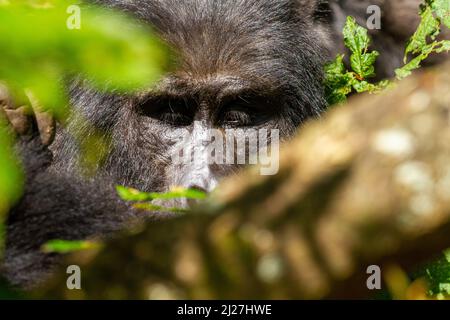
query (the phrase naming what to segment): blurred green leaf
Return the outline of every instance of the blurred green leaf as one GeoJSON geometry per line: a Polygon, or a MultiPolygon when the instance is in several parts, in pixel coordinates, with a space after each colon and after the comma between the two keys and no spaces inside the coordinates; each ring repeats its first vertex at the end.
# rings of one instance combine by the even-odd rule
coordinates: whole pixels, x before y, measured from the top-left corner
{"type": "Polygon", "coordinates": [[[196,189],[189,189],[178,187],[173,189],[168,192],[161,193],[151,192],[143,192],[135,189],[122,186],[116,186],[116,190],[121,198],[126,201],[133,201],[137,202],[150,201],[157,199],[166,200],[182,198],[202,200],[206,198],[206,193],[196,189]]]}
{"type": "Polygon", "coordinates": [[[116,186],[116,189],[121,199],[132,202],[139,202],[132,205],[137,209],[154,212],[161,212],[184,213],[190,212],[188,209],[173,207],[167,207],[153,204],[151,201],[159,199],[160,200],[166,200],[179,199],[183,198],[201,200],[206,199],[207,195],[205,192],[195,189],[188,189],[180,187],[176,187],[167,192],[160,193],[154,192],[143,192],[135,189],[122,186],[116,186]]]}
{"type": "Polygon", "coordinates": [[[437,16],[441,21],[447,28],[450,28],[450,1],[446,0],[434,0],[432,3],[432,7],[437,16]]]}
{"type": "Polygon", "coordinates": [[[62,240],[56,239],[47,242],[42,246],[41,250],[46,253],[63,253],[61,254],[68,253],[78,251],[96,249],[102,245],[100,243],[91,241],[76,241],[62,240]]]}
{"type": "Polygon", "coordinates": [[[13,139],[7,130],[5,120],[0,114],[0,259],[3,251],[3,241],[5,234],[4,222],[6,214],[19,198],[22,192],[24,179],[21,167],[16,159],[13,147],[13,139]]]}
{"type": "Polygon", "coordinates": [[[142,25],[124,14],[90,5],[80,5],[80,29],[68,29],[67,21],[71,15],[66,9],[74,3],[64,0],[54,0],[34,2],[34,6],[28,1],[15,1],[8,4],[0,5],[0,59],[0,79],[6,80],[10,86],[31,89],[43,105],[53,110],[58,115],[62,111],[57,109],[66,104],[61,89],[61,79],[72,73],[82,74],[94,84],[102,88],[125,92],[138,90],[150,86],[162,73],[167,65],[167,49],[148,27],[142,25]]]}
{"type": "MultiPolygon", "coordinates": [[[[25,89],[33,94],[46,111],[51,111],[58,119],[63,119],[66,114],[67,101],[63,88],[62,80],[71,75],[80,75],[96,88],[122,93],[136,91],[150,87],[161,75],[168,65],[168,49],[155,35],[151,29],[125,14],[91,5],[78,4],[75,8],[80,8],[80,29],[69,28],[68,21],[74,17],[74,11],[67,10],[74,7],[74,2],[65,0],[20,0],[12,1],[0,0],[0,80],[5,81],[13,95],[17,106],[29,103],[23,93],[25,89]]],[[[4,118],[0,120],[0,228],[5,215],[21,195],[23,184],[23,175],[13,151],[13,139],[6,129],[4,118]]],[[[5,237],[0,233],[0,251],[5,237]]],[[[99,139],[94,146],[103,145],[99,139]]]]}

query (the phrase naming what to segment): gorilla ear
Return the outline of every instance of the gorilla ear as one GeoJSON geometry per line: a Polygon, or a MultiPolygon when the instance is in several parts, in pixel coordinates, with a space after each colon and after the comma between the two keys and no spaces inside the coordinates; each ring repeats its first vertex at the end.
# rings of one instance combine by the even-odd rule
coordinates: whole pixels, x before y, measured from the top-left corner
{"type": "Polygon", "coordinates": [[[331,17],[331,11],[328,0],[294,0],[296,4],[298,12],[303,16],[313,20],[314,21],[319,21],[323,22],[326,21],[330,21],[331,17]]]}

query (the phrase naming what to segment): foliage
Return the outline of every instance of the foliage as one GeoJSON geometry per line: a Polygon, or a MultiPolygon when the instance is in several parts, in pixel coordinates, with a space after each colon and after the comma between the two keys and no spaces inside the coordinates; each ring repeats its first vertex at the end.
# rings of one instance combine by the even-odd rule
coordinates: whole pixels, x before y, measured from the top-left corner
{"type": "MultiPolygon", "coordinates": [[[[391,85],[391,82],[386,80],[376,83],[371,83],[368,79],[375,77],[375,64],[376,60],[379,55],[378,51],[369,51],[371,40],[366,29],[358,25],[353,17],[348,17],[343,32],[345,46],[351,51],[350,62],[350,66],[353,71],[348,71],[343,63],[344,55],[340,54],[334,60],[325,66],[325,92],[328,103],[332,105],[345,102],[348,95],[354,91],[358,93],[366,92],[375,93],[391,85]]],[[[450,50],[450,40],[435,41],[440,32],[441,24],[449,27],[450,14],[449,3],[447,0],[426,0],[420,11],[421,21],[416,31],[406,45],[405,54],[405,65],[395,70],[398,81],[410,75],[412,71],[420,67],[422,61],[426,59],[431,53],[440,53],[450,50]],[[408,63],[408,57],[412,55],[412,56],[408,63]]]]}
{"type": "MultiPolygon", "coordinates": [[[[177,213],[187,213],[186,209],[172,207],[174,208],[165,207],[158,205],[152,204],[151,201],[159,199],[160,200],[168,200],[182,198],[201,200],[206,199],[206,193],[195,189],[187,189],[179,187],[174,188],[169,191],[164,193],[148,192],[143,192],[135,189],[122,186],[116,186],[117,193],[121,199],[131,202],[136,202],[132,205],[137,209],[148,211],[157,211],[177,213]]],[[[101,246],[100,242],[77,240],[66,240],[56,239],[47,242],[42,246],[41,251],[48,253],[68,253],[76,251],[95,249],[101,246]]]]}
{"type": "Polygon", "coordinates": [[[343,32],[345,45],[351,52],[350,61],[350,65],[353,71],[346,70],[343,59],[345,58],[343,54],[338,55],[335,60],[329,63],[325,67],[325,86],[326,98],[330,105],[345,102],[347,95],[354,90],[359,93],[367,91],[370,92],[376,92],[386,87],[388,83],[386,80],[376,84],[371,83],[366,80],[375,76],[375,69],[374,65],[379,54],[377,51],[369,51],[369,47],[371,40],[366,29],[358,25],[353,17],[348,16],[343,32]]]}
{"type": "MultiPolygon", "coordinates": [[[[344,64],[344,55],[340,54],[332,61],[325,66],[325,92],[328,103],[332,105],[345,102],[348,95],[354,91],[358,93],[366,92],[375,93],[393,84],[387,80],[376,83],[372,83],[367,80],[375,76],[375,62],[380,53],[369,50],[371,40],[366,29],[358,25],[353,17],[348,17],[343,32],[345,46],[351,51],[350,66],[352,71],[348,71],[344,64]]],[[[404,56],[404,66],[395,70],[397,79],[401,80],[409,76],[412,72],[420,67],[423,60],[433,53],[441,53],[445,51],[450,51],[450,40],[436,41],[437,37],[440,33],[442,25],[450,29],[450,2],[446,0],[426,0],[419,10],[421,21],[416,31],[409,40],[406,45],[404,56]]],[[[430,264],[423,269],[423,273],[410,288],[415,288],[420,279],[425,279],[429,287],[428,295],[440,298],[450,295],[450,254],[448,250],[442,258],[430,264]]]]}
{"type": "Polygon", "coordinates": [[[449,28],[450,28],[450,6],[448,0],[427,0],[420,10],[421,22],[416,31],[407,44],[405,51],[405,55],[404,59],[405,65],[395,71],[398,79],[402,79],[410,75],[412,71],[419,68],[422,61],[426,59],[431,53],[440,53],[450,50],[450,40],[435,41],[440,32],[441,24],[443,24],[449,28]],[[413,58],[407,63],[409,54],[413,54],[413,58]]]}
{"type": "Polygon", "coordinates": [[[71,15],[65,11],[73,4],[65,0],[29,1],[22,0],[0,5],[0,47],[0,61],[8,63],[0,63],[0,79],[6,80],[11,87],[31,89],[44,106],[53,107],[58,114],[65,101],[60,88],[60,80],[72,73],[82,74],[92,80],[93,84],[102,85],[107,82],[110,87],[120,91],[136,90],[149,85],[158,78],[163,70],[166,54],[157,38],[147,28],[124,15],[93,6],[83,6],[79,16],[80,29],[69,29],[67,25],[70,21],[71,15]],[[122,32],[117,32],[119,27],[122,32]]]}
{"type": "Polygon", "coordinates": [[[437,298],[446,298],[446,299],[450,298],[450,249],[447,249],[442,255],[439,259],[435,260],[420,268],[419,271],[413,274],[413,278],[421,278],[425,279],[428,285],[428,294],[437,298]]]}
{"type": "Polygon", "coordinates": [[[157,205],[151,203],[151,201],[156,200],[169,200],[182,198],[198,200],[204,200],[206,197],[206,193],[202,191],[195,189],[188,189],[180,187],[176,187],[167,192],[163,193],[149,192],[144,192],[131,188],[121,186],[117,186],[116,189],[119,195],[123,200],[133,202],[137,202],[133,206],[138,209],[149,211],[160,211],[178,213],[185,213],[187,210],[180,208],[170,208],[157,205]]]}
{"type": "MultiPolygon", "coordinates": [[[[14,1],[0,0],[0,78],[13,94],[14,105],[30,104],[23,91],[32,92],[43,107],[62,121],[66,112],[66,101],[62,83],[67,77],[76,74],[89,80],[90,84],[100,89],[123,93],[137,90],[150,86],[161,74],[167,66],[167,49],[153,34],[151,30],[125,14],[100,8],[93,5],[82,5],[74,6],[73,2],[65,0],[20,0],[14,1]],[[79,18],[79,28],[69,28],[70,23],[76,13],[77,8],[81,8],[79,18]]],[[[23,176],[13,151],[13,139],[6,127],[4,119],[0,116],[0,256],[2,243],[2,218],[20,196],[23,182],[23,176]]],[[[0,98],[0,107],[4,101],[0,98]]]]}
{"type": "Polygon", "coordinates": [[[92,241],[73,241],[56,239],[47,242],[42,246],[41,251],[48,253],[63,253],[61,254],[77,251],[95,249],[101,247],[100,243],[92,241]]]}

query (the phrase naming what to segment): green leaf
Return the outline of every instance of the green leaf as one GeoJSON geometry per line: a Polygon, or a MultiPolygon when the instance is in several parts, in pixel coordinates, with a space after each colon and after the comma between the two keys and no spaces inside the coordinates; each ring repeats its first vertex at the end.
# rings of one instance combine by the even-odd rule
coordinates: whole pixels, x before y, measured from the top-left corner
{"type": "Polygon", "coordinates": [[[421,66],[421,62],[427,58],[432,52],[441,53],[445,51],[450,51],[450,40],[444,40],[439,42],[434,42],[423,47],[421,52],[408,63],[402,67],[395,70],[396,76],[400,80],[410,75],[412,71],[417,69],[421,66]]]}
{"type": "Polygon", "coordinates": [[[188,189],[179,187],[173,189],[168,192],[163,193],[149,192],[143,192],[135,189],[122,186],[116,186],[116,190],[121,198],[126,201],[132,201],[136,202],[151,201],[156,199],[167,200],[181,198],[193,199],[202,200],[206,198],[206,193],[202,191],[195,189],[188,189]]]}
{"type": "Polygon", "coordinates": [[[413,70],[417,69],[421,66],[421,62],[427,58],[432,52],[441,53],[450,50],[450,40],[435,41],[428,43],[429,39],[434,40],[440,31],[440,23],[443,22],[447,24],[450,12],[450,2],[447,0],[443,1],[437,0],[427,0],[425,4],[421,8],[420,17],[421,15],[421,21],[417,30],[408,42],[405,52],[405,66],[398,68],[395,72],[398,79],[402,79],[410,75],[413,70]],[[415,54],[416,56],[406,63],[409,53],[415,54]],[[434,18],[433,11],[438,17],[439,18],[434,18]]]}
{"type": "Polygon", "coordinates": [[[372,92],[376,90],[376,85],[369,83],[366,81],[357,81],[353,86],[353,87],[358,93],[367,92],[372,92]]]}
{"type": "Polygon", "coordinates": [[[415,279],[423,278],[427,281],[429,289],[428,294],[431,296],[447,298],[450,297],[450,248],[444,251],[442,256],[438,258],[419,267],[419,269],[412,273],[412,278],[415,279]]]}
{"type": "Polygon", "coordinates": [[[358,25],[353,17],[348,16],[343,32],[345,45],[351,50],[350,63],[353,70],[357,75],[360,80],[374,76],[375,72],[374,65],[379,54],[378,51],[368,52],[368,48],[370,44],[371,40],[366,29],[358,25]]]}
{"type": "Polygon", "coordinates": [[[426,274],[428,279],[427,279],[430,285],[430,294],[435,295],[441,294],[450,295],[450,262],[449,258],[448,253],[444,253],[444,257],[430,264],[426,269],[426,274]]]}
{"type": "Polygon", "coordinates": [[[404,60],[406,64],[409,53],[417,54],[422,52],[427,45],[427,39],[430,38],[434,40],[439,33],[440,29],[440,25],[439,21],[433,15],[432,8],[429,6],[425,6],[420,13],[421,17],[421,21],[416,31],[409,41],[406,48],[404,60]]]}
{"type": "Polygon", "coordinates": [[[395,73],[398,80],[401,80],[411,75],[413,70],[419,69],[421,61],[425,58],[424,57],[423,55],[419,55],[413,59],[408,63],[402,67],[395,70],[395,73]]]}
{"type": "Polygon", "coordinates": [[[326,99],[329,105],[333,105],[342,103],[346,101],[346,96],[351,92],[352,88],[353,75],[345,70],[343,59],[344,55],[338,55],[335,60],[325,65],[325,78],[324,83],[325,89],[326,99]]]}
{"type": "Polygon", "coordinates": [[[116,189],[120,197],[125,201],[138,202],[138,203],[133,204],[133,207],[137,209],[148,211],[170,212],[177,213],[186,213],[190,211],[188,209],[173,207],[167,207],[153,204],[149,202],[157,199],[164,200],[178,199],[182,198],[202,200],[206,198],[206,193],[202,191],[195,189],[189,189],[178,187],[173,188],[168,192],[162,193],[150,192],[152,193],[144,192],[135,189],[122,186],[116,186],[116,189]]]}
{"type": "MultiPolygon", "coordinates": [[[[371,40],[366,29],[358,25],[353,17],[348,17],[343,31],[345,46],[351,51],[350,64],[352,71],[347,71],[343,62],[343,55],[338,55],[335,60],[327,64],[324,69],[325,73],[324,85],[326,98],[329,105],[345,102],[347,95],[354,90],[359,93],[365,92],[376,93],[392,85],[391,81],[385,80],[378,83],[371,83],[366,79],[375,76],[375,63],[379,53],[376,51],[369,52],[369,47],[371,40]]],[[[427,0],[420,10],[421,22],[416,31],[409,41],[405,50],[405,65],[395,70],[397,79],[402,79],[410,75],[413,70],[417,69],[421,66],[421,62],[427,58],[432,52],[439,53],[450,51],[450,40],[434,41],[440,30],[440,24],[441,22],[448,26],[450,10],[450,1],[446,0],[427,0]],[[407,63],[408,54],[414,54],[411,60],[407,63]],[[430,38],[434,42],[428,43],[430,38]],[[437,18],[432,15],[436,14],[437,18]]]]}
{"type": "Polygon", "coordinates": [[[142,192],[136,189],[124,187],[125,186],[116,186],[116,190],[121,199],[125,200],[126,201],[145,201],[149,199],[149,197],[148,193],[142,192]]]}
{"type": "Polygon", "coordinates": [[[450,28],[450,1],[448,0],[434,0],[432,4],[432,8],[433,10],[444,25],[448,28],[450,28]]]}
{"type": "MultiPolygon", "coordinates": [[[[69,15],[66,10],[74,1],[64,0],[18,0],[10,1],[0,0],[0,80],[5,81],[9,88],[16,92],[31,91],[46,111],[51,111],[58,119],[63,119],[66,112],[67,100],[63,92],[61,80],[68,75],[79,72],[95,86],[121,92],[126,92],[150,87],[159,77],[167,65],[167,49],[149,28],[126,15],[92,5],[81,6],[81,29],[70,30],[67,26],[69,15]],[[108,84],[108,88],[104,88],[104,83],[108,84]]],[[[13,149],[13,139],[5,128],[5,120],[0,118],[0,226],[11,207],[20,197],[23,185],[23,174],[13,149]]],[[[4,236],[0,236],[0,255],[4,236]]],[[[19,104],[22,99],[15,100],[19,104]]]]}
{"type": "Polygon", "coordinates": [[[325,70],[326,76],[332,79],[333,79],[340,76],[346,72],[345,66],[343,61],[344,55],[340,54],[336,56],[335,60],[334,60],[330,62],[325,65],[325,70]]]}
{"type": "Polygon", "coordinates": [[[68,253],[78,251],[96,249],[102,245],[100,243],[92,241],[76,241],[62,240],[56,239],[46,242],[41,248],[41,250],[46,253],[63,253],[61,254],[68,253]]]}
{"type": "Polygon", "coordinates": [[[62,113],[59,109],[66,104],[60,85],[62,78],[73,73],[81,74],[90,80],[92,84],[102,89],[108,89],[123,92],[134,91],[151,86],[159,77],[167,65],[167,49],[149,28],[124,14],[90,5],[86,6],[81,5],[81,29],[68,29],[67,20],[70,16],[66,11],[71,2],[67,0],[47,0],[47,6],[28,1],[12,1],[7,4],[0,5],[0,60],[9,62],[0,64],[0,79],[6,80],[8,84],[33,91],[41,103],[58,114],[62,113]],[[120,28],[121,32],[116,32],[120,28]]]}
{"type": "Polygon", "coordinates": [[[348,16],[346,22],[343,32],[344,40],[346,47],[350,49],[352,53],[361,53],[368,47],[370,43],[370,39],[366,29],[358,25],[353,17],[348,16]]]}
{"type": "Polygon", "coordinates": [[[360,56],[356,55],[352,55],[351,58],[351,63],[352,67],[357,74],[363,79],[369,78],[375,76],[375,69],[374,65],[379,54],[377,51],[372,51],[372,52],[360,55],[360,56]]]}
{"type": "Polygon", "coordinates": [[[441,53],[450,51],[450,40],[442,40],[437,44],[438,48],[435,49],[436,54],[437,53],[441,53]]]}

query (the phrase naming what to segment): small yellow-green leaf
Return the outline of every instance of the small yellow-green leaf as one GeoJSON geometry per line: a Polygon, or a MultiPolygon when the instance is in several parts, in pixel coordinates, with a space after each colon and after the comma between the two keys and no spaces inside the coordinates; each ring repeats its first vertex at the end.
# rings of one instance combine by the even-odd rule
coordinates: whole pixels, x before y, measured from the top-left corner
{"type": "Polygon", "coordinates": [[[98,242],[90,241],[75,241],[55,239],[47,242],[41,247],[41,250],[46,253],[68,253],[72,252],[86,250],[97,249],[102,245],[98,242]]]}
{"type": "Polygon", "coordinates": [[[450,1],[448,0],[434,0],[432,7],[437,16],[441,21],[447,28],[450,28],[450,1]]]}
{"type": "Polygon", "coordinates": [[[154,192],[143,192],[135,189],[122,186],[116,186],[116,190],[121,198],[126,201],[133,201],[137,202],[142,201],[151,201],[157,199],[166,200],[182,198],[202,200],[206,198],[207,194],[205,192],[195,189],[189,189],[180,187],[176,187],[167,192],[160,192],[162,193],[154,192]]]}
{"type": "Polygon", "coordinates": [[[440,31],[439,25],[440,25],[439,21],[433,16],[432,7],[426,5],[420,14],[421,18],[421,21],[415,33],[408,42],[405,52],[405,56],[404,60],[407,61],[408,55],[410,53],[416,54],[422,52],[423,48],[427,46],[427,39],[429,38],[434,39],[440,31]]]}

